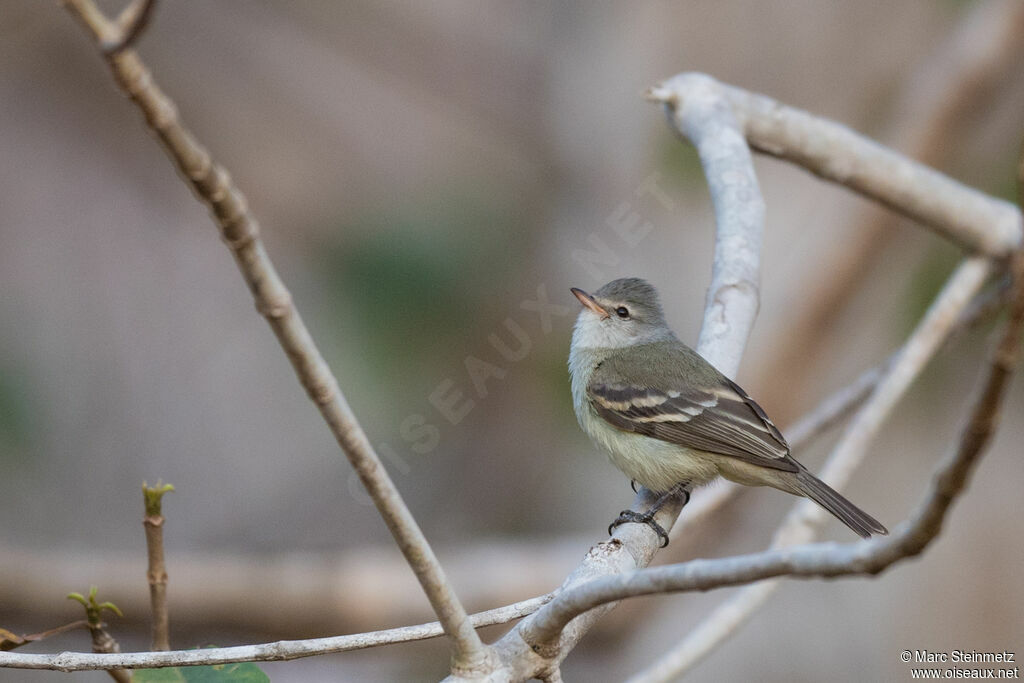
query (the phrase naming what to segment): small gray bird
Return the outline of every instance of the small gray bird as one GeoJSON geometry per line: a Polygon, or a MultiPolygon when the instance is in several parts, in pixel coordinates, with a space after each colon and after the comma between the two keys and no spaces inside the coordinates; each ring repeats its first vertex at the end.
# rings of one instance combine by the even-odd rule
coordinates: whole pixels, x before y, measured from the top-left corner
{"type": "MultiPolygon", "coordinates": [[[[608,283],[591,295],[575,287],[571,290],[584,307],[575,323],[569,359],[575,413],[583,430],[629,478],[658,494],[704,485],[720,475],[741,485],[765,485],[814,500],[862,537],[888,533],[883,525],[810,473],[792,457],[785,438],[760,407],[743,390],[675,336],[666,323],[656,290],[641,278],[623,278],[608,283]]],[[[628,521],[648,522],[667,544],[667,534],[652,520],[658,505],[646,514],[626,512],[611,526],[628,521]]]]}

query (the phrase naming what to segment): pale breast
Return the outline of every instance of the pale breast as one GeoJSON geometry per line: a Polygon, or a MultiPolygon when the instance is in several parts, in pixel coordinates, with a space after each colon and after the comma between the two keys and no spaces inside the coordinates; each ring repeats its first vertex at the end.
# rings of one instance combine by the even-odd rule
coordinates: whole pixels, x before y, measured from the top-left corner
{"type": "Polygon", "coordinates": [[[681,482],[689,482],[696,487],[709,482],[719,474],[716,462],[720,456],[696,451],[645,436],[619,430],[608,424],[591,409],[578,416],[582,427],[596,445],[607,454],[612,463],[632,480],[653,491],[662,492],[681,482]]]}

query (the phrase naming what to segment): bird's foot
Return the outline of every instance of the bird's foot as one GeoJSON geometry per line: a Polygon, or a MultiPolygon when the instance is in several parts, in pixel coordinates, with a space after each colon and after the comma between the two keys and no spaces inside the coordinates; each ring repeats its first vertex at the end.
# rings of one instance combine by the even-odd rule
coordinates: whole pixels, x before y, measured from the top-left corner
{"type": "Polygon", "coordinates": [[[661,548],[667,547],[669,540],[668,534],[662,526],[654,520],[654,515],[656,508],[648,512],[642,513],[631,510],[623,510],[620,514],[617,519],[610,524],[608,530],[609,535],[613,532],[614,528],[625,523],[636,523],[648,525],[658,536],[661,540],[661,548]]]}

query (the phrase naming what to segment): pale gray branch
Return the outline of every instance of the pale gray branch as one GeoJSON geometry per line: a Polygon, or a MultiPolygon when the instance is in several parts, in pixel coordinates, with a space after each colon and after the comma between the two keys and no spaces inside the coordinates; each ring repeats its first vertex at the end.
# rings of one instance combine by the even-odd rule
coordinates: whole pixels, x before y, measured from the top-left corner
{"type": "MultiPolygon", "coordinates": [[[[717,82],[707,76],[693,74],[687,80],[688,97],[671,114],[678,128],[696,147],[707,178],[716,216],[716,230],[711,283],[707,292],[704,317],[696,349],[725,375],[733,376],[737,374],[744,349],[759,308],[760,258],[764,226],[765,208],[754,170],[750,150],[726,101],[721,95],[717,82]]],[[[674,507],[669,507],[658,517],[662,527],[671,529],[680,511],[674,507]]],[[[641,492],[634,504],[634,510],[650,507],[650,492],[641,492]]],[[[645,547],[642,556],[632,551],[641,566],[649,564],[655,547],[645,547]]],[[[635,525],[646,533],[647,541],[653,543],[658,540],[646,525],[635,525]]],[[[708,511],[716,506],[716,498],[711,496],[706,504],[708,511]]],[[[631,525],[622,525],[619,529],[628,530],[631,525]]],[[[721,501],[730,494],[722,493],[721,501]]]]}
{"type": "MultiPolygon", "coordinates": [[[[968,248],[995,257],[1005,257],[1022,243],[1022,223],[1020,210],[1016,206],[968,187],[924,165],[911,160],[841,125],[784,105],[768,97],[721,84],[721,91],[728,100],[751,146],[762,152],[791,161],[826,179],[839,183],[914,219],[968,248]]],[[[680,74],[651,89],[648,96],[677,110],[690,96],[689,89],[695,74],[680,74]]]]}
{"type": "MultiPolygon", "coordinates": [[[[303,640],[290,640],[244,646],[176,651],[121,653],[102,654],[69,652],[55,654],[28,654],[0,651],[0,668],[37,669],[57,670],[65,672],[117,668],[129,669],[220,664],[253,661],[281,661],[368,648],[383,645],[435,638],[445,633],[439,621],[423,624],[358,634],[303,640]]],[[[468,617],[474,628],[506,623],[529,615],[551,600],[554,594],[549,594],[472,615],[468,617]]]]}
{"type": "Polygon", "coordinates": [[[707,293],[704,317],[696,349],[713,365],[728,376],[735,376],[759,307],[760,260],[765,214],[765,206],[754,171],[750,150],[729,104],[722,96],[719,84],[706,75],[693,74],[685,77],[687,97],[669,112],[675,124],[696,147],[706,176],[715,211],[716,231],[711,283],[707,293]]]}

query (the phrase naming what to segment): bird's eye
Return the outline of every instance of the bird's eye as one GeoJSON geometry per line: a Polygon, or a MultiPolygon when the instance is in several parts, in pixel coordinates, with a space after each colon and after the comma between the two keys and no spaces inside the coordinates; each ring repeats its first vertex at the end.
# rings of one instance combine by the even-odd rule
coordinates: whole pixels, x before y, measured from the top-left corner
{"type": "Polygon", "coordinates": [[[621,306],[616,309],[616,313],[620,318],[625,319],[629,318],[630,314],[628,308],[621,306]]]}

